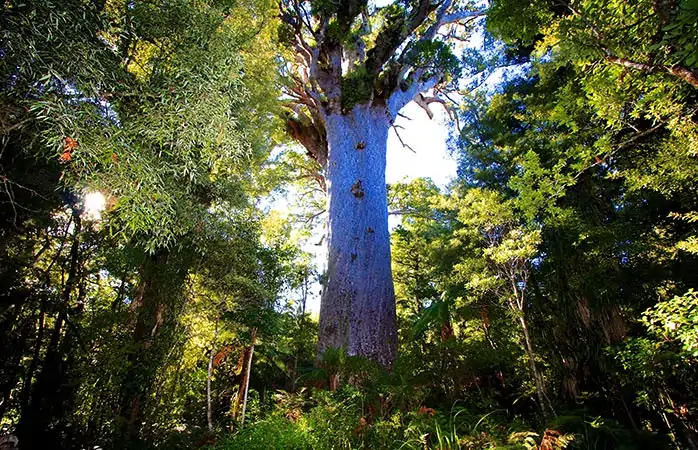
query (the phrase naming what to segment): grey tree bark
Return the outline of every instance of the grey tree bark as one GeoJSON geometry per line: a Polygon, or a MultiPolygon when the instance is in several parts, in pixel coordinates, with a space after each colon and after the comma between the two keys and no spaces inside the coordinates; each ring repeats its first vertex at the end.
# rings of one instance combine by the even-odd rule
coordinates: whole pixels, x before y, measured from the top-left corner
{"type": "Polygon", "coordinates": [[[327,348],[340,348],[346,350],[347,354],[364,356],[386,367],[391,367],[397,354],[397,341],[395,300],[391,266],[390,243],[388,227],[387,192],[385,178],[387,137],[390,126],[390,120],[385,106],[356,105],[348,114],[331,114],[326,119],[328,142],[328,161],[327,168],[329,221],[328,226],[328,265],[321,303],[318,354],[322,354],[327,348]]]}
{"type": "Polygon", "coordinates": [[[423,51],[435,40],[448,41],[437,33],[446,25],[466,24],[485,15],[485,10],[474,11],[453,0],[420,0],[396,7],[393,13],[376,22],[370,18],[382,16],[381,10],[365,0],[341,0],[329,2],[328,7],[315,7],[304,1],[280,0],[280,16],[285,28],[286,43],[294,49],[294,57],[287,65],[289,82],[284,89],[288,108],[283,116],[290,136],[306,148],[308,155],[325,170],[326,183],[318,172],[311,174],[328,194],[329,229],[328,246],[328,265],[322,298],[318,347],[318,359],[329,348],[342,348],[350,355],[364,356],[388,368],[392,367],[397,351],[397,337],[388,227],[385,176],[387,135],[393,119],[406,104],[416,99],[428,113],[431,101],[445,104],[445,92],[456,87],[449,80],[449,63],[439,67],[440,61],[456,59],[447,46],[439,46],[438,55],[423,51]]]}

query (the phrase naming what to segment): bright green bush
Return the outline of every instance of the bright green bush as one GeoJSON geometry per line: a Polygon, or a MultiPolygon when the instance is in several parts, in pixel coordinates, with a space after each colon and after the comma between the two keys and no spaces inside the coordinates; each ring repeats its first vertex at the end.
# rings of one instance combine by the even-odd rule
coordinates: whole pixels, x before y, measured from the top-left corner
{"type": "Polygon", "coordinates": [[[274,414],[243,429],[218,443],[214,448],[230,450],[235,449],[261,450],[276,449],[300,450],[313,449],[313,436],[304,419],[294,423],[282,416],[274,414]]]}

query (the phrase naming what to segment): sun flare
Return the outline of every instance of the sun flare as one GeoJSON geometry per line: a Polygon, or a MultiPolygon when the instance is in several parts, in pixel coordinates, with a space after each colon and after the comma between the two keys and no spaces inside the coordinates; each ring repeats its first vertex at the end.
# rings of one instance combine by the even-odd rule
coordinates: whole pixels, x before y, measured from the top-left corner
{"type": "Polygon", "coordinates": [[[106,198],[102,193],[98,191],[84,193],[84,208],[85,214],[88,218],[92,219],[97,220],[101,219],[101,214],[104,210],[106,206],[106,198]]]}

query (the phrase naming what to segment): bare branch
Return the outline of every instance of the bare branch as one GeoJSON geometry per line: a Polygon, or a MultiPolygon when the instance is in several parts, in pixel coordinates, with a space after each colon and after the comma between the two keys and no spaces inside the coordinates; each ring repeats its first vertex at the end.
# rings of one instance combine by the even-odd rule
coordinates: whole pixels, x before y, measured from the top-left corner
{"type": "Polygon", "coordinates": [[[398,132],[397,127],[394,126],[396,125],[392,125],[396,135],[398,138],[400,142],[403,147],[408,149],[414,153],[416,154],[416,151],[411,147],[404,142],[398,132]]]}
{"type": "Polygon", "coordinates": [[[325,194],[327,194],[326,180],[325,176],[316,172],[311,173],[307,173],[298,177],[298,179],[303,179],[310,178],[316,181],[321,191],[325,194]]]}
{"type": "Polygon", "coordinates": [[[459,23],[465,21],[469,21],[481,17],[485,16],[487,14],[487,10],[471,11],[463,10],[465,11],[459,11],[449,14],[444,15],[440,22],[440,26],[441,26],[453,23],[459,23]]]}
{"type": "Polygon", "coordinates": [[[323,210],[305,217],[304,219],[304,223],[307,224],[311,222],[318,217],[325,213],[326,213],[326,209],[323,209],[323,210]]]}

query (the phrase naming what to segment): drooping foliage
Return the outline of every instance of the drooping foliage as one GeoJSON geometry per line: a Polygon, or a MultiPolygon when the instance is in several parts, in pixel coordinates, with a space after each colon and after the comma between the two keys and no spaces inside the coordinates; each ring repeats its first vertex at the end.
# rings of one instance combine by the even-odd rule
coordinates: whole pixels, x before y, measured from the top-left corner
{"type": "MultiPolygon", "coordinates": [[[[264,239],[264,222],[253,202],[276,185],[255,186],[253,178],[274,144],[273,100],[279,87],[273,40],[275,5],[267,2],[82,2],[8,2],[2,6],[2,147],[0,157],[2,176],[2,358],[4,362],[1,374],[3,430],[14,432],[25,448],[43,448],[47,441],[60,448],[95,446],[125,448],[145,443],[166,445],[168,437],[178,426],[190,440],[206,423],[206,383],[199,380],[214,377],[205,371],[209,351],[217,353],[216,365],[235,378],[236,367],[223,361],[237,359],[250,329],[257,329],[262,343],[292,324],[282,321],[276,308],[280,293],[295,283],[289,262],[299,254],[293,245],[264,239]]],[[[224,424],[231,394],[213,382],[208,409],[224,424]]]]}

